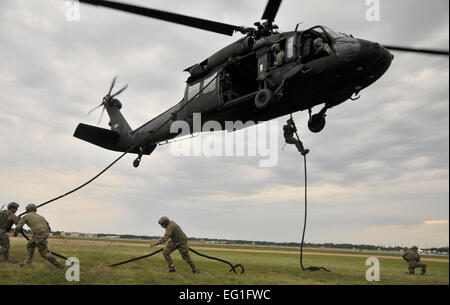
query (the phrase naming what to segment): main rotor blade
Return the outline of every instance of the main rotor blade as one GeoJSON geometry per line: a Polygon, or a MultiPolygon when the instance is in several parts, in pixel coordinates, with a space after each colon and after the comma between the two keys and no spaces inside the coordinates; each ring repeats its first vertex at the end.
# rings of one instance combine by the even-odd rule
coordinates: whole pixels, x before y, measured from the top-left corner
{"type": "Polygon", "coordinates": [[[384,47],[390,50],[399,51],[410,52],[426,54],[433,55],[444,55],[449,56],[449,51],[447,50],[426,49],[412,48],[407,47],[391,46],[387,46],[385,45],[384,47]]]}
{"type": "Polygon", "coordinates": [[[125,90],[128,86],[128,84],[126,85],[121,89],[117,92],[110,97],[112,98],[118,95],[125,90]]]}
{"type": "Polygon", "coordinates": [[[117,78],[117,74],[113,79],[113,80],[110,87],[109,91],[107,95],[110,95],[113,88],[115,84],[117,78]]]}
{"type": "Polygon", "coordinates": [[[79,0],[79,2],[94,5],[106,7],[139,15],[145,16],[170,22],[184,25],[196,28],[231,36],[233,35],[234,31],[241,31],[242,27],[193,17],[147,8],[134,5],[104,0],[79,0]]]}
{"type": "Polygon", "coordinates": [[[269,0],[267,4],[264,12],[262,18],[263,20],[267,20],[271,22],[273,22],[275,18],[279,8],[282,0],[269,0]]]}

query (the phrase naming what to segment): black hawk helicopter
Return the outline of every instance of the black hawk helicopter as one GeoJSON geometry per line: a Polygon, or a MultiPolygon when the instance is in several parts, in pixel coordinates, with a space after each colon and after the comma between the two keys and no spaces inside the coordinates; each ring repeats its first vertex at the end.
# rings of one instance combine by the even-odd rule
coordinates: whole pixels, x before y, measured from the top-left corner
{"type": "Polygon", "coordinates": [[[103,106],[102,116],[105,108],[110,118],[110,130],[80,123],[73,136],[109,150],[134,153],[139,155],[132,165],[138,167],[143,155],[150,155],[159,143],[180,136],[180,133],[170,133],[171,124],[178,120],[187,122],[192,129],[194,113],[200,113],[203,121],[213,120],[219,122],[225,130],[225,121],[259,122],[272,119],[299,111],[309,110],[308,128],[313,132],[320,132],[324,127],[327,110],[348,100],[357,98],[359,92],[372,84],[384,74],[390,66],[393,56],[389,50],[448,56],[448,51],[389,46],[383,46],[378,43],[355,38],[351,35],[340,33],[319,25],[303,31],[298,30],[298,23],[293,32],[278,32],[278,27],[273,23],[282,0],[269,0],[264,11],[261,22],[254,23],[254,27],[237,26],[123,3],[99,0],[79,0],[83,3],[106,7],[188,26],[230,36],[237,32],[244,34],[242,38],[218,51],[201,62],[184,69],[189,74],[183,100],[133,131],[119,110],[123,106],[116,96],[125,90],[127,85],[112,95],[115,79],[101,104],[91,111],[103,106]],[[323,107],[317,114],[312,114],[311,108],[324,103],[323,107]],[[282,60],[276,59],[275,51],[283,51],[282,60]]]}

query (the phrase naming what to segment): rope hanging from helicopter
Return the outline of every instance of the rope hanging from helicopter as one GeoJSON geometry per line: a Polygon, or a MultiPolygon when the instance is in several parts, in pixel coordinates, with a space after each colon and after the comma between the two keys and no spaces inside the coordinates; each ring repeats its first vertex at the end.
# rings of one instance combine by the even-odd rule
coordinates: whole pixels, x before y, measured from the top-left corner
{"type": "MultiPolygon", "coordinates": [[[[324,267],[318,267],[314,266],[306,267],[306,269],[303,265],[303,252],[304,238],[306,229],[307,215],[307,175],[306,158],[306,154],[303,155],[304,165],[304,190],[305,188],[304,197],[304,222],[300,247],[300,265],[302,270],[304,271],[308,270],[309,271],[314,271],[323,270],[329,272],[330,272],[330,270],[324,267]]],[[[296,135],[298,141],[300,141],[297,131],[295,131],[295,135],[296,135]]],[[[290,117],[293,121],[292,113],[291,112],[290,117]]]]}

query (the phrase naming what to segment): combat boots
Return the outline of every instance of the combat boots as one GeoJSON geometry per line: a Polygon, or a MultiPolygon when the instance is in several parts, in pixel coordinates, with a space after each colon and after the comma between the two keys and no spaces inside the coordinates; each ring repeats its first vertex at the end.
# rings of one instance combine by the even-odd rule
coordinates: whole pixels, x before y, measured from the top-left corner
{"type": "Polygon", "coordinates": [[[62,269],[64,269],[65,265],[62,263],[58,261],[58,262],[54,264],[57,268],[62,269]]]}
{"type": "Polygon", "coordinates": [[[309,153],[309,149],[303,149],[305,150],[301,151],[301,155],[305,156],[306,155],[309,153]]]}
{"type": "Polygon", "coordinates": [[[197,269],[195,269],[191,271],[195,274],[200,274],[200,271],[197,269]]]}
{"type": "Polygon", "coordinates": [[[22,267],[31,267],[31,263],[27,261],[25,261],[18,264],[22,267]]]}
{"type": "Polygon", "coordinates": [[[176,268],[175,270],[173,263],[172,265],[169,265],[169,267],[167,271],[168,273],[175,272],[176,272],[176,268]]]}

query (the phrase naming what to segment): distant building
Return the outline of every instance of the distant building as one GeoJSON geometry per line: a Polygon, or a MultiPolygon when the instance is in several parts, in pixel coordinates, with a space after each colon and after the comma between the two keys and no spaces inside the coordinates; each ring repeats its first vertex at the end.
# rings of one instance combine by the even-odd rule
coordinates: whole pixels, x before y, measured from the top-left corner
{"type": "Polygon", "coordinates": [[[65,238],[96,238],[98,237],[97,234],[91,233],[72,232],[61,232],[61,235],[65,238]]]}
{"type": "Polygon", "coordinates": [[[117,235],[109,235],[104,237],[107,239],[118,239],[121,237],[117,235]]]}

